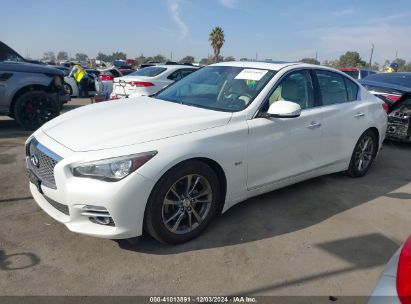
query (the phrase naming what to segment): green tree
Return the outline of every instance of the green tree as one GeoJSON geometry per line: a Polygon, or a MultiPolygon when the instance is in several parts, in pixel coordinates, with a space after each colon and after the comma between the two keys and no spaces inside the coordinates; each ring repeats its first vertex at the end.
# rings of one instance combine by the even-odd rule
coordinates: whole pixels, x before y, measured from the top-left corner
{"type": "Polygon", "coordinates": [[[111,56],[110,55],[110,60],[111,62],[115,60],[126,60],[127,58],[127,57],[126,53],[122,52],[113,52],[111,56]]]}
{"type": "Polygon", "coordinates": [[[338,67],[342,68],[351,67],[364,67],[368,64],[363,60],[362,60],[359,53],[355,51],[347,51],[345,54],[340,56],[338,67]]]}
{"type": "Polygon", "coordinates": [[[166,57],[160,54],[158,54],[153,57],[153,61],[161,63],[166,61],[167,60],[166,57]]]}
{"type": "Polygon", "coordinates": [[[323,63],[324,67],[325,66],[336,68],[339,67],[340,64],[338,60],[325,60],[323,63]]]}
{"type": "Polygon", "coordinates": [[[304,58],[300,60],[300,62],[309,64],[320,65],[320,62],[314,58],[304,58]]]}
{"type": "Polygon", "coordinates": [[[63,51],[59,51],[61,52],[58,52],[57,56],[57,60],[68,60],[69,57],[67,52],[63,51]]]}
{"type": "Polygon", "coordinates": [[[107,55],[101,52],[98,52],[98,54],[96,58],[98,60],[104,61],[106,62],[110,61],[109,59],[109,55],[107,55]]]}
{"type": "Polygon", "coordinates": [[[86,62],[88,58],[88,56],[86,54],[82,53],[76,53],[75,56],[76,61],[81,62],[86,62]]]}
{"type": "Polygon", "coordinates": [[[223,46],[225,41],[225,37],[224,32],[221,27],[215,27],[211,32],[209,35],[209,41],[213,49],[214,53],[214,61],[217,62],[220,58],[220,53],[221,49],[223,46]]]}
{"type": "Polygon", "coordinates": [[[204,58],[202,59],[201,59],[199,63],[201,64],[199,65],[209,65],[215,62],[214,61],[212,58],[204,58]]]}
{"type": "Polygon", "coordinates": [[[43,57],[42,60],[48,62],[54,62],[56,61],[56,57],[54,53],[55,52],[50,51],[43,53],[43,57]]]}
{"type": "Polygon", "coordinates": [[[407,64],[405,60],[400,58],[396,58],[393,62],[393,63],[397,63],[398,65],[398,71],[400,72],[404,71],[406,64],[407,64]]]}
{"type": "Polygon", "coordinates": [[[193,56],[187,55],[189,56],[186,56],[179,61],[179,63],[183,63],[182,64],[186,63],[193,64],[191,63],[195,62],[195,58],[193,56]]]}
{"type": "Polygon", "coordinates": [[[229,57],[225,57],[224,60],[225,62],[236,61],[236,59],[232,56],[227,56],[229,57]]]}
{"type": "Polygon", "coordinates": [[[249,60],[246,58],[241,58],[240,61],[245,62],[249,60]]]}

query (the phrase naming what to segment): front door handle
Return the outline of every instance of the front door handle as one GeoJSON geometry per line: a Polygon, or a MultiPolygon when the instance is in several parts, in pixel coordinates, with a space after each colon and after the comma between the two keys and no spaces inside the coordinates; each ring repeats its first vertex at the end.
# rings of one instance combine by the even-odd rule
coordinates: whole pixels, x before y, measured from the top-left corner
{"type": "Polygon", "coordinates": [[[308,127],[310,129],[315,129],[321,127],[322,125],[321,123],[313,121],[313,123],[312,121],[308,127]]]}
{"type": "Polygon", "coordinates": [[[353,116],[356,118],[360,118],[365,116],[365,113],[361,112],[359,112],[355,115],[353,116]]]}

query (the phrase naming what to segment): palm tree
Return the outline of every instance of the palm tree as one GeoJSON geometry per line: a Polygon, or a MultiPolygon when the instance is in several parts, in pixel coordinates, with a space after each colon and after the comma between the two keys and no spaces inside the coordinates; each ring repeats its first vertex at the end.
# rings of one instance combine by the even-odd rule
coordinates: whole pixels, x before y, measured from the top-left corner
{"type": "Polygon", "coordinates": [[[224,34],[224,32],[221,27],[215,27],[211,32],[209,36],[209,41],[214,51],[214,58],[215,62],[218,62],[220,55],[220,51],[225,41],[224,34]]]}

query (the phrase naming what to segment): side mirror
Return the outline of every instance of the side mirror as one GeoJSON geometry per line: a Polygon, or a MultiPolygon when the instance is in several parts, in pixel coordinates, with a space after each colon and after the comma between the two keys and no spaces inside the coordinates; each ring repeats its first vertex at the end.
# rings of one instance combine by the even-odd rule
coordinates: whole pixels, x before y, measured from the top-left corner
{"type": "Polygon", "coordinates": [[[272,117],[283,118],[295,118],[300,116],[301,114],[301,109],[300,105],[294,102],[293,102],[281,100],[274,102],[269,108],[267,114],[272,117]]]}

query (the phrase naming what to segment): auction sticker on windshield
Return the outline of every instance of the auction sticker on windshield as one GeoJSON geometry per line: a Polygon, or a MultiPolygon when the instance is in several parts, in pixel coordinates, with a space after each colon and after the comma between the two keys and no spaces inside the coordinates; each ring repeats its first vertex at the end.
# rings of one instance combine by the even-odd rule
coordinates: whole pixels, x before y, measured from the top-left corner
{"type": "Polygon", "coordinates": [[[250,69],[243,69],[235,78],[235,79],[250,80],[259,81],[268,71],[269,70],[250,69]]]}

